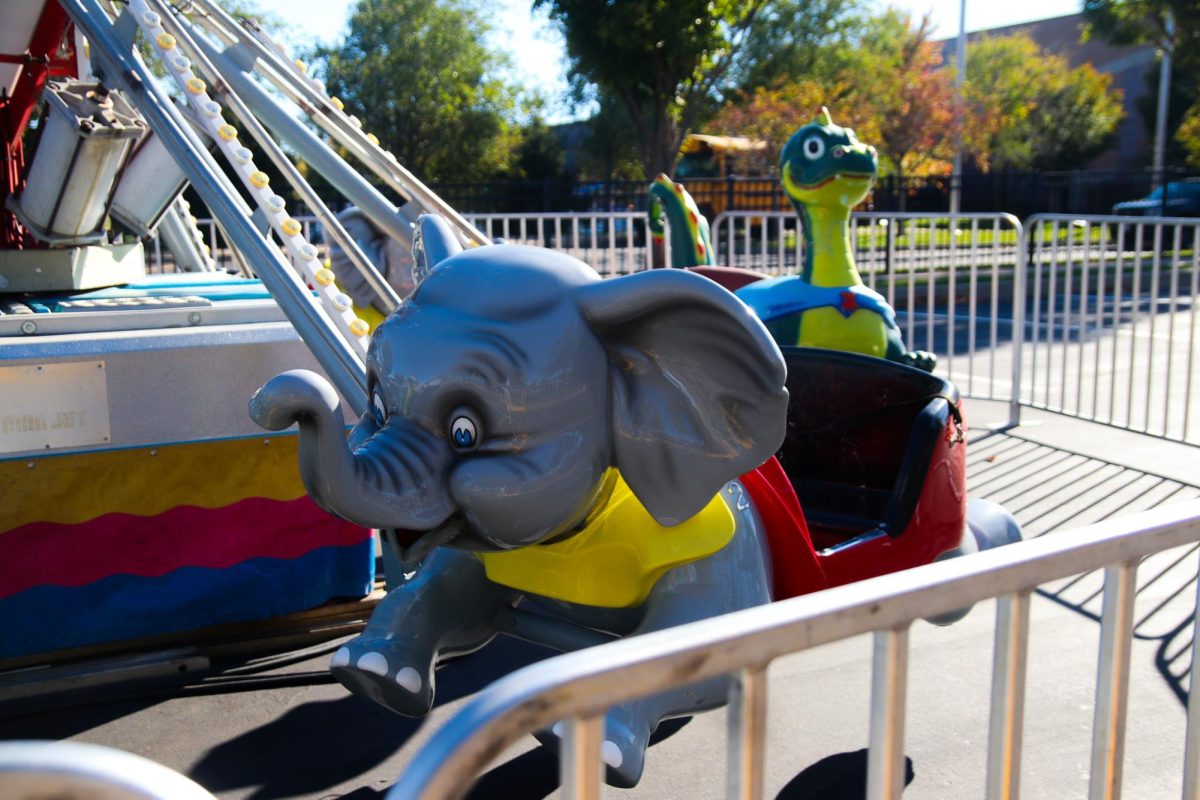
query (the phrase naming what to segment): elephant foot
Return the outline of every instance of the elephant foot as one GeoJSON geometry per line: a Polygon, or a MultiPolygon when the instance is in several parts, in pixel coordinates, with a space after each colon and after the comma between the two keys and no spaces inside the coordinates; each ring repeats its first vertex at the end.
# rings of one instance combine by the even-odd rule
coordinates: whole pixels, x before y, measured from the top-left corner
{"type": "Polygon", "coordinates": [[[339,682],[353,693],[367,697],[404,716],[423,717],[431,710],[434,694],[432,656],[419,657],[408,647],[401,647],[392,639],[365,639],[361,637],[336,650],[331,660],[330,671],[339,682]]]}
{"type": "MultiPolygon", "coordinates": [[[[967,523],[961,545],[937,557],[938,561],[987,550],[1021,541],[1023,536],[1019,525],[1010,512],[994,502],[980,499],[969,499],[967,509],[967,523]]],[[[969,606],[926,619],[931,624],[945,626],[961,620],[974,606],[969,606]]]]}
{"type": "MultiPolygon", "coordinates": [[[[601,744],[601,756],[606,769],[605,779],[607,784],[619,788],[633,788],[640,780],[644,768],[646,752],[651,732],[647,726],[637,726],[638,733],[614,717],[611,711],[606,719],[604,739],[601,744]]],[[[561,738],[563,734],[563,723],[558,722],[551,729],[535,733],[535,737],[543,745],[555,752],[561,752],[561,738]]]]}

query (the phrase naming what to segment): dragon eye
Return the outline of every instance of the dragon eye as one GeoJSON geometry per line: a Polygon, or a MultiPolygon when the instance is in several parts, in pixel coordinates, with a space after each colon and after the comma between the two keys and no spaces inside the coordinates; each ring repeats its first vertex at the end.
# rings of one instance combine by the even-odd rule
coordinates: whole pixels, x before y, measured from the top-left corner
{"type": "Polygon", "coordinates": [[[377,389],[372,395],[372,408],[376,417],[377,422],[381,427],[386,421],[388,416],[385,403],[380,393],[377,389]]]}
{"type": "Polygon", "coordinates": [[[825,143],[819,136],[813,136],[804,141],[803,148],[803,152],[808,159],[813,160],[820,158],[825,153],[825,143]]]}
{"type": "Polygon", "coordinates": [[[474,448],[478,441],[478,431],[474,420],[464,415],[454,416],[450,426],[451,441],[456,449],[465,450],[474,448]]]}

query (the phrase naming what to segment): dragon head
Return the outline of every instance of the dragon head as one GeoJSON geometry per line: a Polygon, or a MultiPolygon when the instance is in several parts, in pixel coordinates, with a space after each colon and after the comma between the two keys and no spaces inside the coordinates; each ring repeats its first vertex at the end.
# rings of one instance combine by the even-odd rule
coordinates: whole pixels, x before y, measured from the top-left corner
{"type": "Polygon", "coordinates": [[[711,243],[709,223],[699,209],[694,199],[682,184],[674,181],[668,175],[660,173],[649,187],[649,230],[655,242],[661,244],[665,233],[664,219],[670,224],[673,266],[716,265],[711,243]]]}
{"type": "Polygon", "coordinates": [[[851,208],[865,199],[877,174],[878,164],[875,148],[859,142],[853,130],[834,125],[827,108],[823,107],[821,117],[800,128],[790,137],[781,154],[782,183],[786,193],[795,205],[836,206],[851,208]]]}

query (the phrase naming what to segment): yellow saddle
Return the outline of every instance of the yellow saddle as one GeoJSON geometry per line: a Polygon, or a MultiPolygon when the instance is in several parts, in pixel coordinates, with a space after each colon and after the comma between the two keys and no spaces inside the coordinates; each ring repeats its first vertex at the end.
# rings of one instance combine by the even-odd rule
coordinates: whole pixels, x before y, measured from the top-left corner
{"type": "Polygon", "coordinates": [[[580,604],[612,608],[636,606],[642,604],[659,578],[670,568],[696,561],[718,551],[730,541],[735,529],[735,518],[719,493],[697,515],[673,527],[662,526],[653,519],[614,468],[607,477],[608,499],[587,519],[582,530],[564,540],[509,551],[479,553],[489,580],[524,592],[580,604]]]}

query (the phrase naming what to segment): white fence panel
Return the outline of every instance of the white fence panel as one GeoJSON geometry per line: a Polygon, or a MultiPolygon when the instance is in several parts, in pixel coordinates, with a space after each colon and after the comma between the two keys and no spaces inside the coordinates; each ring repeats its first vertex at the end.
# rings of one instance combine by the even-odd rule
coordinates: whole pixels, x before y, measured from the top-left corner
{"type": "Polygon", "coordinates": [[[1029,220],[1026,231],[1027,266],[1025,272],[1026,324],[1019,358],[1019,403],[1188,444],[1200,444],[1196,367],[1200,289],[1200,220],[1175,218],[1075,217],[1067,215],[1037,215],[1029,220]]]}
{"type": "Polygon", "coordinates": [[[545,247],[569,254],[587,263],[603,276],[627,274],[651,268],[650,245],[647,215],[640,212],[578,212],[511,214],[464,214],[465,218],[492,239],[501,238],[510,243],[545,247]]]}

